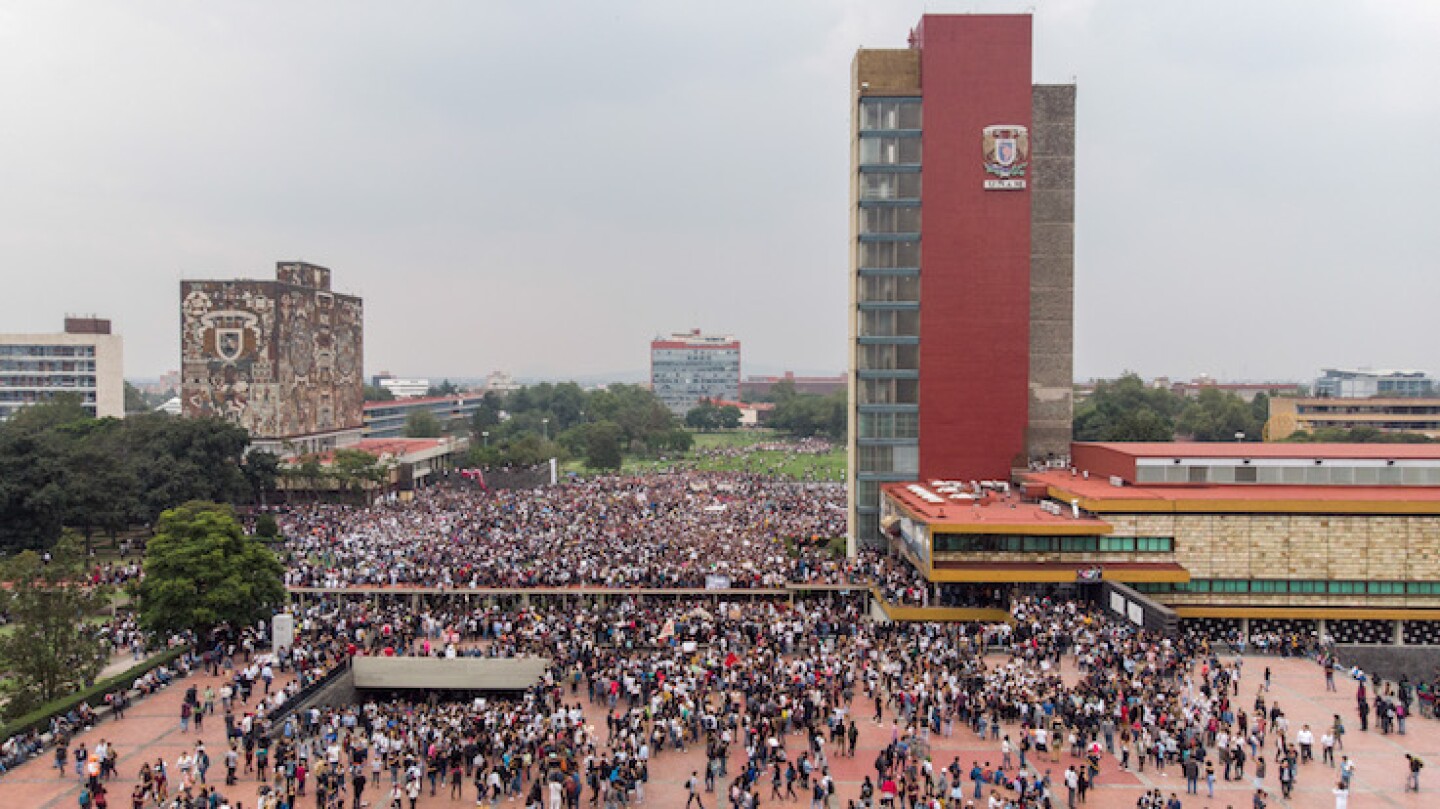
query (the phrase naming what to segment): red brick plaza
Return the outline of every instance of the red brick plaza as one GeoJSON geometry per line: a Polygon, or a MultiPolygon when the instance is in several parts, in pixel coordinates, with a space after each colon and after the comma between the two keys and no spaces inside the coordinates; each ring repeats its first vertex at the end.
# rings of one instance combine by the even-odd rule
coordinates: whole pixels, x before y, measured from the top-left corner
{"type": "MultiPolygon", "coordinates": [[[[1242,704],[1250,704],[1266,664],[1275,672],[1269,700],[1277,701],[1290,719],[1292,733],[1308,722],[1318,734],[1338,712],[1346,722],[1345,751],[1358,765],[1348,806],[1434,806],[1440,793],[1440,721],[1412,717],[1406,735],[1382,735],[1376,730],[1360,733],[1354,710],[1354,686],[1341,680],[1338,693],[1326,693],[1319,668],[1307,661],[1251,656],[1246,662],[1241,689],[1242,704]],[[1426,760],[1419,794],[1405,792],[1406,752],[1426,760]]],[[[220,685],[214,678],[195,676],[133,706],[122,721],[107,721],[79,738],[89,747],[103,739],[118,745],[120,778],[108,785],[111,807],[127,806],[141,763],[163,757],[176,780],[175,760],[202,738],[212,759],[211,783],[223,782],[224,723],[218,716],[208,719],[203,734],[181,733],[178,716],[186,683],[220,685]]],[[[1199,795],[1184,795],[1185,781],[1176,767],[1162,775],[1149,767],[1144,773],[1120,770],[1117,759],[1106,757],[1098,784],[1089,794],[1086,809],[1132,808],[1143,791],[1154,788],[1178,794],[1187,809],[1204,807],[1249,809],[1253,793],[1249,768],[1244,782],[1217,781],[1214,799],[1207,798],[1202,778],[1199,795]]],[[[0,809],[76,807],[80,784],[72,769],[62,778],[53,766],[53,754],[49,752],[0,777],[0,809]]],[[[891,741],[892,725],[877,726],[870,721],[874,706],[861,695],[854,704],[861,736],[854,759],[827,754],[839,787],[833,806],[842,807],[859,793],[859,784],[867,774],[873,776],[876,753],[891,741]]],[[[686,753],[664,752],[653,758],[645,805],[656,807],[684,807],[684,784],[692,769],[704,773],[703,749],[686,753]]],[[[1270,767],[1265,784],[1272,807],[1334,807],[1335,772],[1318,761],[1302,765],[1293,799],[1281,801],[1276,767],[1270,767]]],[[[974,761],[999,763],[999,742],[978,739],[969,729],[957,728],[952,738],[931,737],[931,756],[938,770],[958,755],[964,770],[974,761]]],[[[254,808],[258,784],[245,775],[237,786],[224,790],[228,798],[254,808]]],[[[1065,793],[1060,777],[1068,763],[1080,763],[1066,754],[1059,763],[1031,761],[1032,766],[1052,769],[1058,808],[1064,806],[1065,793]]],[[[421,797],[421,807],[474,806],[474,795],[468,782],[463,800],[454,801],[443,790],[437,798],[421,797]]],[[[365,796],[370,806],[384,806],[389,776],[379,785],[370,785],[365,796]]],[[[745,755],[740,745],[732,745],[731,774],[738,771],[745,755]]],[[[723,791],[703,796],[707,808],[727,805],[723,791]]],[[[768,777],[761,779],[762,805],[771,805],[768,777]]],[[[596,708],[586,718],[603,726],[603,710],[596,708]]],[[[793,752],[804,744],[797,736],[787,741],[793,752]]],[[[808,795],[788,805],[809,806],[808,795]]],[[[313,799],[301,799],[300,806],[313,806],[313,799]]],[[[966,778],[967,795],[974,788],[966,778]]]]}

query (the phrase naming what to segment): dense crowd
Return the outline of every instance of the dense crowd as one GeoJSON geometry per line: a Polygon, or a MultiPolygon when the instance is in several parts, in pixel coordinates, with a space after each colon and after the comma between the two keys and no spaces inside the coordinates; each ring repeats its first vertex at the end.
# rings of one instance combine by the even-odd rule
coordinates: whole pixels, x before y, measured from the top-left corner
{"type": "Polygon", "coordinates": [[[706,587],[707,577],[720,576],[730,588],[780,587],[790,580],[843,580],[844,565],[831,559],[823,544],[844,533],[843,493],[833,486],[794,483],[756,475],[688,473],[637,477],[602,477],[534,490],[429,489],[409,502],[381,502],[368,507],[321,505],[294,508],[279,515],[289,557],[288,584],[315,587],[391,586],[421,584],[451,588],[592,585],[614,587],[706,587]]]}
{"type": "MultiPolygon", "coordinates": [[[[854,593],[695,595],[521,598],[412,597],[382,590],[374,595],[321,594],[294,605],[295,640],[271,649],[265,626],[238,628],[197,644],[199,650],[133,684],[141,693],[182,686],[181,730],[219,721],[226,741],[218,751],[198,743],[176,761],[143,762],[131,797],[135,805],[221,806],[221,791],[253,793],[260,809],[293,809],[302,798],[319,806],[414,806],[422,796],[444,795],[478,803],[515,800],[528,809],[618,809],[644,801],[651,763],[676,751],[702,750],[705,763],[684,783],[685,791],[743,809],[772,801],[912,809],[1043,809],[1080,803],[1105,768],[1178,771],[1189,794],[1251,773],[1259,790],[1273,781],[1287,797],[1318,749],[1346,790],[1355,769],[1343,756],[1343,722],[1326,728],[1296,727],[1270,695],[1268,670],[1242,698],[1243,659],[1222,660],[1204,637],[1156,635],[1072,600],[1013,592],[989,596],[1008,607],[1010,621],[988,623],[878,623],[865,620],[865,598],[854,593]],[[360,655],[534,657],[548,660],[540,682],[518,694],[366,694],[360,702],[294,707],[331,673],[360,655]],[[835,757],[855,756],[859,725],[866,721],[891,730],[857,787],[839,786],[831,771],[835,757]],[[996,755],[969,761],[932,756],[932,742],[959,732],[993,743],[996,755]],[[183,683],[198,668],[222,677],[219,687],[183,683]]],[[[572,586],[703,588],[716,576],[731,588],[761,590],[801,581],[876,587],[887,602],[921,606],[945,601],[904,562],[875,552],[837,561],[823,546],[845,528],[841,495],[834,488],[751,475],[694,473],[603,478],[523,491],[438,488],[367,507],[308,505],[281,511],[289,585],[331,589],[425,585],[451,590],[572,586]]],[[[92,723],[83,711],[55,727],[57,768],[78,774],[99,795],[113,773],[113,746],[71,746],[65,738],[92,723]]],[[[1402,732],[1415,694],[1394,684],[1357,695],[1363,723],[1372,707],[1381,730],[1402,732]]],[[[40,737],[33,732],[0,745],[4,767],[38,754],[40,737]]],[[[122,649],[136,631],[123,621],[106,629],[122,649]]],[[[1165,796],[1146,794],[1144,809],[1167,809],[1165,796]]]]}

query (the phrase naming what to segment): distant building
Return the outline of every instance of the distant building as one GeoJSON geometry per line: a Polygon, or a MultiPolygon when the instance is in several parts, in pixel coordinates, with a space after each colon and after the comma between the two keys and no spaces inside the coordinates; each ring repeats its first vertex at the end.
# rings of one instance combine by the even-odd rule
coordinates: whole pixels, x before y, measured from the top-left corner
{"type": "Polygon", "coordinates": [[[359,297],[332,292],[330,269],[300,262],[279,262],[275,280],[181,281],[182,411],[186,417],[219,416],[250,430],[253,446],[290,456],[351,446],[359,441],[363,425],[363,304],[359,297]]]}
{"type": "Polygon", "coordinates": [[[1277,397],[1269,400],[1269,416],[1265,429],[1265,440],[1281,441],[1298,432],[1312,433],[1322,429],[1354,430],[1360,428],[1370,428],[1385,432],[1419,433],[1434,438],[1440,438],[1440,397],[1425,398],[1402,396],[1368,398],[1323,398],[1277,397]]]}
{"type": "Polygon", "coordinates": [[[1234,395],[1247,402],[1252,402],[1261,394],[1272,398],[1279,396],[1296,396],[1302,394],[1304,386],[1297,382],[1219,382],[1208,377],[1201,377],[1188,382],[1182,381],[1170,383],[1170,391],[1187,398],[1195,398],[1204,390],[1213,389],[1234,395]]]}
{"type": "Polygon", "coordinates": [[[1316,380],[1314,393],[1318,397],[1345,398],[1391,397],[1429,397],[1437,394],[1435,381],[1422,371],[1412,370],[1324,369],[1321,376],[1316,380]]]}
{"type": "Polygon", "coordinates": [[[393,401],[367,402],[364,406],[364,438],[402,438],[407,420],[411,414],[420,411],[429,411],[446,430],[464,429],[483,400],[483,393],[466,392],[449,396],[404,398],[393,401]]]}
{"type": "Polygon", "coordinates": [[[425,396],[431,387],[429,379],[400,379],[384,373],[373,378],[374,386],[388,391],[397,399],[420,397],[425,396]]]}
{"type": "Polygon", "coordinates": [[[497,370],[487,375],[483,388],[486,392],[506,393],[520,389],[521,385],[515,381],[508,372],[497,370]]]}
{"type": "Polygon", "coordinates": [[[673,413],[682,416],[704,399],[734,401],[740,399],[740,342],[733,336],[705,335],[696,329],[686,333],[677,333],[664,337],[657,337],[651,344],[651,387],[656,395],[673,413]]]}
{"type": "Polygon", "coordinates": [[[745,401],[753,401],[769,396],[774,386],[782,382],[790,382],[798,394],[829,395],[846,390],[847,382],[845,375],[827,376],[797,376],[792,372],[787,371],[783,376],[752,376],[742,381],[740,387],[741,399],[745,401]]]}
{"type": "Polygon", "coordinates": [[[0,422],[24,406],[49,400],[58,394],[76,394],[87,411],[96,416],[122,418],[124,413],[123,345],[121,336],[112,333],[110,320],[95,318],[66,317],[63,334],[0,334],[0,422]]]}

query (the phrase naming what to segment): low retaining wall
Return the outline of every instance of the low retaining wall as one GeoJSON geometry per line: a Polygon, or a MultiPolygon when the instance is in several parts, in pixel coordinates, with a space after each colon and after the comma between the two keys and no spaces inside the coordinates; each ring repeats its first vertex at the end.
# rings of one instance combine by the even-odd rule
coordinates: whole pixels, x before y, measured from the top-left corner
{"type": "MultiPolygon", "coordinates": [[[[1397,681],[1403,677],[1408,677],[1412,683],[1433,680],[1440,669],[1440,647],[1428,646],[1337,645],[1336,649],[1338,661],[1346,667],[1358,666],[1369,675],[1378,676],[1387,681],[1397,681]]],[[[1344,676],[1337,671],[1337,681],[1344,676]]]]}

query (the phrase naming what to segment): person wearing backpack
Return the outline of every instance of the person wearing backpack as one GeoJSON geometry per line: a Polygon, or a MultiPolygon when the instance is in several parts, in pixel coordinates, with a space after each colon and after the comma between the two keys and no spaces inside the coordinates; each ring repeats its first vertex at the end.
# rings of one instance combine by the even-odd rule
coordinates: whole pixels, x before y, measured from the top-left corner
{"type": "Polygon", "coordinates": [[[689,809],[692,802],[700,809],[704,809],[703,802],[700,795],[698,777],[698,771],[692,771],[691,775],[685,784],[688,795],[685,809],[689,809]]]}

